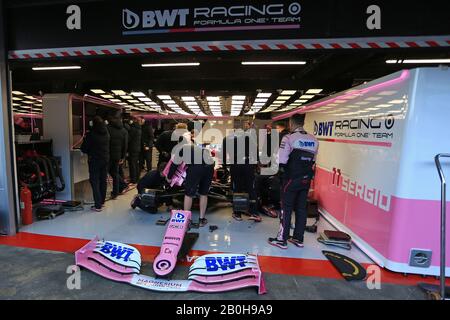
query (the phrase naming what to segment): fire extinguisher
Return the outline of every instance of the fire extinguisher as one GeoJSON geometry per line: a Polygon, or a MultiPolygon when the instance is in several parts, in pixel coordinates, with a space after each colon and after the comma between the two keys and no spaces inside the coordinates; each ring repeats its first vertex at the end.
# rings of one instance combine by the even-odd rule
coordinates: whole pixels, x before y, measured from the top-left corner
{"type": "Polygon", "coordinates": [[[33,223],[32,206],[32,194],[30,190],[26,184],[25,183],[22,187],[20,194],[20,205],[22,221],[23,225],[29,225],[33,223]]]}

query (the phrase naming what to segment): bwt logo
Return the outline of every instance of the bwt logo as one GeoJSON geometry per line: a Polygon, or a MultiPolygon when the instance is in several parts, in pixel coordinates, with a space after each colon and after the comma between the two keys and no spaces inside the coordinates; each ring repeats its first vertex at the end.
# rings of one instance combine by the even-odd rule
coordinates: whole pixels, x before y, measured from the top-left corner
{"type": "Polygon", "coordinates": [[[172,27],[178,22],[178,26],[186,26],[186,18],[189,14],[189,9],[158,10],[150,11],[143,11],[141,15],[138,14],[128,9],[123,9],[122,14],[123,26],[127,29],[134,29],[140,26],[142,28],[167,27],[172,27]]]}
{"type": "Polygon", "coordinates": [[[315,142],[305,141],[299,141],[299,146],[302,148],[314,148],[315,146],[315,142]]]}
{"type": "Polygon", "coordinates": [[[122,259],[126,262],[128,262],[130,257],[134,252],[134,250],[130,248],[118,246],[117,245],[106,242],[100,250],[102,252],[109,255],[117,260],[121,260],[122,259]]]}
{"type": "Polygon", "coordinates": [[[183,223],[187,220],[186,219],[185,215],[181,213],[177,213],[175,216],[175,218],[170,222],[177,223],[183,223]]]}
{"type": "Polygon", "coordinates": [[[241,268],[246,266],[245,256],[237,256],[235,257],[226,258],[214,257],[208,257],[205,259],[206,267],[207,271],[212,272],[214,272],[219,270],[219,268],[225,271],[229,269],[234,270],[238,264],[241,268]]]}
{"type": "Polygon", "coordinates": [[[314,135],[319,136],[331,136],[333,135],[333,131],[334,123],[333,121],[326,122],[322,122],[318,123],[315,121],[314,122],[314,135]]]}

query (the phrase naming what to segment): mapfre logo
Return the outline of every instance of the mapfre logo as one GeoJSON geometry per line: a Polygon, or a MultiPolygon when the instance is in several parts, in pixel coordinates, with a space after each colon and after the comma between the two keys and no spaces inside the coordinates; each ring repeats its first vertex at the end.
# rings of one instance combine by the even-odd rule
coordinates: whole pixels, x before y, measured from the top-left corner
{"type": "Polygon", "coordinates": [[[138,14],[128,9],[122,9],[122,19],[123,27],[127,29],[134,29],[139,28],[144,29],[159,28],[179,26],[181,27],[186,26],[186,19],[189,14],[189,9],[182,9],[160,10],[153,10],[143,11],[138,14]]]}

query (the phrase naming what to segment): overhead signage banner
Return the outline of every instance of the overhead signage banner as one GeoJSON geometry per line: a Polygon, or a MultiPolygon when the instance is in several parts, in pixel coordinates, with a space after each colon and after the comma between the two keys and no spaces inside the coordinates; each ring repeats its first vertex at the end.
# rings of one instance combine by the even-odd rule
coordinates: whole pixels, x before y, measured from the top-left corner
{"type": "Polygon", "coordinates": [[[279,39],[324,39],[341,38],[435,36],[450,34],[450,26],[448,22],[449,2],[431,0],[426,2],[404,0],[390,1],[344,0],[244,1],[147,1],[119,0],[117,1],[75,1],[71,4],[64,4],[22,5],[11,3],[7,10],[8,40],[9,50],[27,50],[34,49],[118,45],[125,45],[137,43],[172,43],[204,41],[279,39]]]}
{"type": "Polygon", "coordinates": [[[302,7],[299,2],[293,2],[289,3],[263,3],[255,5],[242,5],[212,6],[189,8],[183,8],[168,10],[151,10],[143,9],[133,10],[126,8],[122,10],[122,35],[126,36],[135,35],[170,33],[184,33],[209,32],[207,33],[248,31],[261,30],[296,30],[300,29],[302,7]]]}

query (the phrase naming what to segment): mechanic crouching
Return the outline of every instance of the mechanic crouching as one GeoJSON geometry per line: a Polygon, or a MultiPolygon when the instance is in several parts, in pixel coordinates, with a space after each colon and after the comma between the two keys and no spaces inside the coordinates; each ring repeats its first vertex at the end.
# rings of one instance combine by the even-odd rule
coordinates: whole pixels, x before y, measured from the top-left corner
{"type": "Polygon", "coordinates": [[[168,163],[162,163],[158,166],[157,170],[152,170],[150,171],[140,179],[137,185],[137,188],[138,194],[142,194],[145,190],[146,189],[154,189],[161,188],[165,180],[164,177],[163,172],[167,164],[168,163]]]}
{"type": "Polygon", "coordinates": [[[281,203],[280,226],[277,237],[268,239],[269,244],[283,249],[287,249],[287,241],[300,248],[303,248],[304,234],[307,221],[307,199],[311,181],[314,175],[314,168],[319,145],[318,140],[312,135],[307,133],[303,128],[305,116],[304,114],[296,114],[290,118],[291,126],[291,133],[285,136],[282,141],[279,152],[279,170],[282,182],[281,189],[281,203]],[[291,221],[292,211],[295,211],[295,227],[293,236],[290,238],[291,221]]]}
{"type": "Polygon", "coordinates": [[[173,201],[171,196],[164,197],[164,200],[160,202],[159,199],[154,199],[156,202],[149,206],[146,202],[141,200],[147,189],[162,190],[166,182],[163,173],[167,163],[160,163],[157,169],[150,171],[139,180],[137,187],[138,194],[134,197],[131,203],[131,207],[134,209],[139,208],[144,211],[151,213],[156,213],[159,205],[165,204],[168,211],[172,210],[173,205],[173,201]]]}

